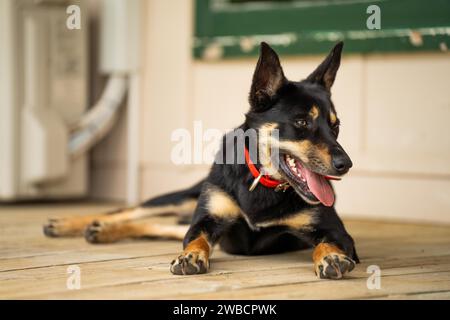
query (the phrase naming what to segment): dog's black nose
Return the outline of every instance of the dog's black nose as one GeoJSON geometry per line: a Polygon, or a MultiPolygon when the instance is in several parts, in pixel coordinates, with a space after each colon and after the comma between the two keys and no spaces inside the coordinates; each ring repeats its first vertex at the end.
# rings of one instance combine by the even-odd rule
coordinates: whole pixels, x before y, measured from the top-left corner
{"type": "Polygon", "coordinates": [[[353,164],[351,160],[347,154],[341,149],[337,149],[333,154],[332,159],[332,163],[334,168],[339,174],[343,174],[347,173],[350,168],[351,168],[353,164]]]}

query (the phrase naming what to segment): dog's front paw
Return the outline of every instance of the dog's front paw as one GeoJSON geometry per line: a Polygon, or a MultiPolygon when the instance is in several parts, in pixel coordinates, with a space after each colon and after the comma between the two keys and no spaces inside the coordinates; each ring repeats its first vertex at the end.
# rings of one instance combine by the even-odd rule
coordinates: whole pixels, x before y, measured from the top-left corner
{"type": "Polygon", "coordinates": [[[333,253],[324,257],[319,261],[315,263],[315,271],[317,276],[322,279],[341,279],[345,273],[349,272],[353,270],[355,266],[355,262],[350,258],[342,254],[337,253],[333,253]]]}
{"type": "Polygon", "coordinates": [[[314,268],[317,276],[322,279],[341,279],[345,273],[347,273],[353,270],[355,266],[355,261],[350,258],[344,254],[344,252],[334,245],[329,243],[321,243],[316,246],[313,253],[314,268]]]}
{"type": "Polygon", "coordinates": [[[178,275],[190,275],[206,273],[209,268],[209,260],[206,254],[202,251],[191,251],[189,252],[185,252],[171,262],[170,270],[173,274],[178,275]]]}

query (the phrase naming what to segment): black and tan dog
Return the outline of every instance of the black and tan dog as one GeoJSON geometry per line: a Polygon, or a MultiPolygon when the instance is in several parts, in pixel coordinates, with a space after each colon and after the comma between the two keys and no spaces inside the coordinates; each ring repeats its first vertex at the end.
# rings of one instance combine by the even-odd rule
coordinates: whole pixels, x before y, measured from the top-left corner
{"type": "Polygon", "coordinates": [[[51,219],[44,227],[45,234],[51,237],[84,235],[90,243],[108,243],[127,238],[150,237],[160,237],[183,239],[184,251],[171,262],[170,271],[181,276],[207,272],[213,246],[218,243],[224,251],[233,254],[257,255],[282,252],[314,247],[313,260],[316,274],[321,278],[338,279],[353,269],[358,260],[353,241],[333,207],[335,198],[329,179],[346,174],[353,164],[337,140],[339,129],[339,121],[331,98],[330,90],[339,67],[343,43],[338,43],[326,58],[307,79],[299,82],[286,80],[277,55],[267,44],[262,43],[258,62],[254,74],[249,97],[250,109],[243,124],[234,130],[239,132],[256,131],[256,136],[248,135],[242,144],[236,139],[228,139],[230,133],[224,136],[222,146],[218,154],[228,158],[231,149],[234,161],[214,162],[207,178],[189,189],[154,198],[143,203],[139,206],[106,214],[62,219],[51,219]],[[193,217],[189,227],[184,225],[162,225],[132,222],[136,218],[172,213],[185,217],[193,217]],[[251,144],[258,145],[258,155],[248,151],[251,144]],[[237,158],[244,148],[245,161],[238,163],[237,158]]]}

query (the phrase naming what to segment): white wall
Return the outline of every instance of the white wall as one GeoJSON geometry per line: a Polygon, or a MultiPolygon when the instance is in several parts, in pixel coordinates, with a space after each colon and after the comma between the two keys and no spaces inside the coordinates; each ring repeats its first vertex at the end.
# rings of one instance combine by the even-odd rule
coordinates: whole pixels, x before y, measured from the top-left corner
{"type": "MultiPolygon", "coordinates": [[[[340,141],[352,158],[354,167],[346,178],[335,184],[338,196],[337,206],[342,215],[380,218],[450,222],[450,127],[447,122],[450,117],[450,53],[369,55],[346,55],[344,50],[344,57],[332,94],[342,123],[340,141]]],[[[228,129],[240,124],[247,109],[247,96],[256,59],[242,59],[212,63],[193,61],[190,52],[193,2],[181,0],[174,1],[152,0],[146,2],[146,15],[143,81],[141,117],[141,138],[141,194],[143,198],[190,185],[207,173],[207,165],[175,166],[169,158],[174,143],[169,139],[173,130],[179,128],[192,128],[193,120],[202,120],[204,128],[228,129]]],[[[94,174],[93,195],[104,198],[125,199],[125,165],[126,157],[125,116],[114,133],[96,149],[93,162],[94,174]]],[[[323,57],[281,57],[287,78],[301,79],[314,69],[323,57]]]]}

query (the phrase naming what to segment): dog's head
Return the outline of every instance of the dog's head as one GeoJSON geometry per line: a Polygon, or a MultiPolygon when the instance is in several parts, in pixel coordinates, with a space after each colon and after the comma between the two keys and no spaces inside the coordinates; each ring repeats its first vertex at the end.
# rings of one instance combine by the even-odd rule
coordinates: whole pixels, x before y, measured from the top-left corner
{"type": "Polygon", "coordinates": [[[340,64],[341,54],[343,43],[339,42],[325,59],[304,81],[290,81],[285,77],[277,55],[273,49],[265,43],[261,44],[260,56],[254,74],[249,99],[251,108],[246,117],[246,123],[250,127],[258,130],[259,159],[265,172],[276,178],[287,181],[304,200],[311,204],[321,203],[327,206],[332,206],[335,198],[333,190],[329,182],[330,178],[343,175],[352,167],[352,162],[337,140],[339,132],[339,120],[334,106],[331,100],[331,95],[330,91],[340,64]],[[272,133],[277,129],[277,136],[272,133]],[[274,153],[274,147],[278,152],[274,153]]]}

